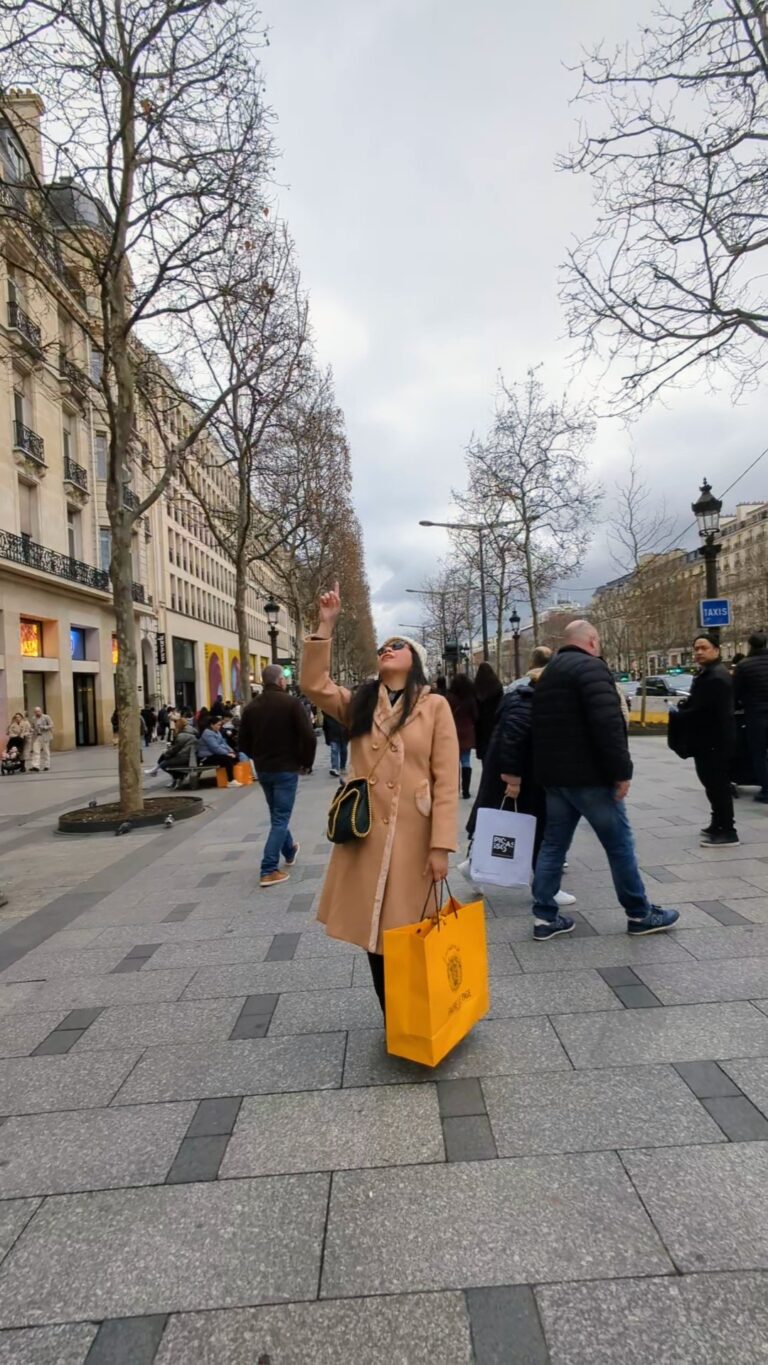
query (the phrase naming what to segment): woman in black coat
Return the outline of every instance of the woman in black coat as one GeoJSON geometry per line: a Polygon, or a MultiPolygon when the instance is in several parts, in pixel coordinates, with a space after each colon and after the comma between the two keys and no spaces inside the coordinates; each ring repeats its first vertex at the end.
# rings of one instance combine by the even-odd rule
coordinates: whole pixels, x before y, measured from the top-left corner
{"type": "Polygon", "coordinates": [[[478,667],[474,682],[477,713],[475,728],[476,741],[475,746],[477,757],[483,762],[495,727],[497,715],[504,693],[500,680],[489,663],[483,662],[478,667]]]}
{"type": "Polygon", "coordinates": [[[688,754],[693,756],[697,775],[705,791],[711,807],[711,823],[702,830],[701,843],[703,847],[720,846],[736,846],[740,842],[735,827],[730,772],[736,741],[732,676],[722,662],[719,643],[706,634],[696,637],[693,647],[694,659],[701,670],[692,683],[689,699],[680,706],[676,724],[688,754]]]}

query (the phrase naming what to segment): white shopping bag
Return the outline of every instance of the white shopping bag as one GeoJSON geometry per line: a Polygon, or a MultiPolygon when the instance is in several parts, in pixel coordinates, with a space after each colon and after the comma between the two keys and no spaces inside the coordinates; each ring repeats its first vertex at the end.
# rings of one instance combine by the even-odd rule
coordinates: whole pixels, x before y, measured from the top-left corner
{"type": "Polygon", "coordinates": [[[482,808],[478,809],[470,863],[470,878],[473,883],[509,887],[528,886],[531,880],[536,821],[534,816],[501,809],[482,808]]]}

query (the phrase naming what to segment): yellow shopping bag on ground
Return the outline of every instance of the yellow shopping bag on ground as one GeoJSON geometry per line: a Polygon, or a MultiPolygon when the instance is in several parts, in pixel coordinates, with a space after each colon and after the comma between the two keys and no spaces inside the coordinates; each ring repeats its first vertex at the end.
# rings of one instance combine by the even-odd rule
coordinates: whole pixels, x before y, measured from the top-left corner
{"type": "Polygon", "coordinates": [[[461,905],[452,896],[437,914],[412,925],[383,932],[387,1052],[435,1067],[489,1010],[487,947],[483,901],[461,905]]]}

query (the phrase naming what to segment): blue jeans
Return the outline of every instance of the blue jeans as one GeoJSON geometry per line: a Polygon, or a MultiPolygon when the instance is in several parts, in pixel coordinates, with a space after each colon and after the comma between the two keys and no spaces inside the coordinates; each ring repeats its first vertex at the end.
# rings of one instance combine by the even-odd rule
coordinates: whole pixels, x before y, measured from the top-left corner
{"type": "Polygon", "coordinates": [[[295,802],[299,780],[297,773],[258,773],[258,779],[268,804],[271,820],[271,826],[262,857],[261,870],[262,877],[278,869],[280,856],[288,859],[292,856],[295,844],[289,829],[289,822],[295,802]]]}
{"type": "Polygon", "coordinates": [[[471,768],[472,764],[472,749],[460,750],[460,767],[465,768],[471,768]]]}
{"type": "Polygon", "coordinates": [[[560,888],[563,864],[579,821],[582,815],[595,832],[607,855],[617,897],[629,917],[635,919],[644,918],[651,906],[638,868],[633,838],[624,803],[615,799],[611,788],[606,786],[586,786],[582,787],[547,787],[546,792],[546,827],[533,878],[533,914],[538,920],[553,921],[559,913],[554,897],[560,888]]]}
{"type": "Polygon", "coordinates": [[[330,743],[330,766],[334,771],[339,772],[347,768],[348,750],[348,744],[347,740],[332,740],[330,743]]]}

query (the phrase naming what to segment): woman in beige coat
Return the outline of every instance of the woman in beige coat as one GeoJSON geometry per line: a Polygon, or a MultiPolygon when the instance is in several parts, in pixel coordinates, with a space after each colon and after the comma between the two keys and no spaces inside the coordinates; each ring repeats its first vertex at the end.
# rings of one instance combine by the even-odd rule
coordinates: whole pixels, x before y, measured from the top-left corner
{"type": "Polygon", "coordinates": [[[368,951],[374,986],[384,1009],[383,931],[419,921],[434,884],[442,882],[447,873],[449,852],[457,848],[457,793],[458,744],[452,714],[445,698],[432,693],[426,683],[423,647],[399,635],[386,641],[379,650],[379,675],[352,692],[332,681],[329,675],[333,629],[341,609],[338,585],[320,598],[318,630],[304,645],[300,686],[321,711],[336,718],[350,733],[350,777],[370,777],[372,826],[367,838],[334,846],[317,916],[330,936],[355,944],[368,951]]]}

